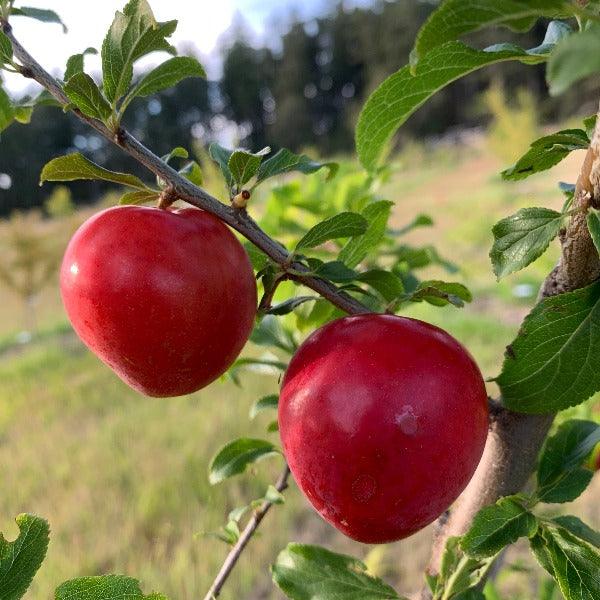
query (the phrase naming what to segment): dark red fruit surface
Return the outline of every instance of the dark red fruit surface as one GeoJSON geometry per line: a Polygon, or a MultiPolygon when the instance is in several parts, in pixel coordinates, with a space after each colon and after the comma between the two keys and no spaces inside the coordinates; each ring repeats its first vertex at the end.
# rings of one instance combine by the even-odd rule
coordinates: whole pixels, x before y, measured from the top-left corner
{"type": "Polygon", "coordinates": [[[72,325],[84,343],[133,388],[149,396],[165,397],[187,394],[206,386],[221,375],[237,357],[250,335],[256,311],[256,283],[247,254],[230,230],[214,216],[195,208],[172,211],[144,207],[124,206],[103,210],[83,224],[71,240],[64,256],[60,277],[62,298],[72,325]]]}
{"type": "Polygon", "coordinates": [[[286,457],[297,483],[317,511],[330,523],[351,538],[366,543],[384,543],[407,537],[435,520],[458,496],[470,480],[481,458],[488,431],[487,395],[481,374],[468,352],[445,331],[420,321],[388,315],[373,315],[347,317],[330,323],[313,333],[302,345],[292,359],[283,381],[279,405],[279,427],[286,457]]]}

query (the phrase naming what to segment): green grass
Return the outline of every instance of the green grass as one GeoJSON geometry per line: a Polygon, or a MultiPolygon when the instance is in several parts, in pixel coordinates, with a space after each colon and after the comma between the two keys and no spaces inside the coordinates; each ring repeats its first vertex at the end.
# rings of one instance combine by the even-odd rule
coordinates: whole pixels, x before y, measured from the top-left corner
{"type": "MultiPolygon", "coordinates": [[[[21,329],[21,306],[1,291],[0,346],[0,461],[2,489],[0,496],[0,529],[10,538],[17,534],[13,519],[20,512],[33,512],[49,519],[53,534],[48,556],[26,599],[50,598],[57,584],[72,577],[110,572],[125,573],[142,579],[144,589],[158,589],[178,600],[196,600],[204,595],[228,548],[220,541],[201,535],[222,526],[229,510],[262,495],[279,470],[278,458],[260,463],[251,474],[211,487],[206,477],[209,460],[219,447],[236,436],[263,436],[271,415],[262,415],[255,421],[248,421],[249,405],[260,396],[277,390],[276,378],[243,375],[244,388],[222,381],[191,397],[161,400],[143,398],[125,386],[67,331],[56,287],[50,287],[40,299],[38,314],[41,334],[29,345],[14,344],[15,336],[21,329]]],[[[463,271],[450,277],[468,284],[475,293],[475,303],[463,309],[437,309],[423,303],[409,308],[407,314],[445,327],[469,348],[487,378],[497,375],[505,345],[510,342],[533,299],[516,299],[513,288],[522,283],[537,285],[555,261],[556,249],[539,263],[499,284],[494,281],[487,256],[491,241],[490,226],[498,219],[524,205],[558,206],[562,202],[555,181],[575,179],[577,160],[562,164],[557,171],[517,185],[503,184],[496,174],[502,166],[483,149],[467,152],[446,150],[423,161],[406,160],[382,192],[396,203],[394,224],[406,223],[422,211],[433,215],[436,227],[411,233],[412,241],[435,242],[445,256],[464,265],[463,271]]],[[[284,507],[275,507],[221,596],[226,600],[281,598],[269,582],[268,566],[288,540],[322,543],[335,550],[369,558],[370,568],[387,577],[404,594],[419,588],[431,530],[377,552],[343,538],[319,519],[292,485],[284,507]]],[[[594,501],[599,491],[598,482],[574,508],[594,526],[600,525],[594,501]]],[[[521,593],[528,576],[507,577],[506,592],[521,593]]],[[[526,550],[518,553],[518,559],[528,561],[526,550]]],[[[431,270],[430,275],[450,276],[431,270]]]]}

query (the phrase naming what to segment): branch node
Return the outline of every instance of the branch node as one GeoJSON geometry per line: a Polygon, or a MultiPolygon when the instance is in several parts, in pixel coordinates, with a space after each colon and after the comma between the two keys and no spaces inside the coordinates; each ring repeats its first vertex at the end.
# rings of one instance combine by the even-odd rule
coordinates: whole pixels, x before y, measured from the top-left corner
{"type": "Polygon", "coordinates": [[[20,66],[18,70],[21,75],[26,78],[33,79],[35,78],[34,72],[31,68],[24,66],[20,66]]]}
{"type": "Polygon", "coordinates": [[[159,197],[158,208],[163,210],[167,210],[173,203],[179,199],[179,197],[172,185],[163,190],[159,197]]]}
{"type": "Polygon", "coordinates": [[[125,142],[126,133],[124,129],[123,128],[119,126],[115,131],[113,141],[119,146],[124,146],[125,142]]]}
{"type": "Polygon", "coordinates": [[[250,199],[251,195],[250,191],[246,190],[242,190],[241,192],[235,195],[232,199],[232,204],[234,208],[239,209],[245,209],[248,204],[248,200],[250,199]]]}

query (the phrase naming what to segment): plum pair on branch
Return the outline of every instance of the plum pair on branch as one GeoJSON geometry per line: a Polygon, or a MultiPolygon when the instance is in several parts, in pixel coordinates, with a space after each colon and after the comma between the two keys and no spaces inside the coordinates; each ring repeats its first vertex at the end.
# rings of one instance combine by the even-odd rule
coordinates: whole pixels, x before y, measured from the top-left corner
{"type": "MultiPolygon", "coordinates": [[[[540,447],[552,422],[552,416],[532,416],[515,413],[499,405],[494,408],[490,433],[485,453],[478,470],[471,483],[438,533],[430,567],[432,573],[437,571],[443,547],[448,536],[463,534],[479,509],[502,496],[516,492],[524,486],[533,469],[540,447]]],[[[188,181],[121,127],[113,131],[100,122],[74,109],[75,115],[167,183],[171,194],[214,215],[243,235],[283,269],[290,269],[289,277],[310,288],[342,310],[350,314],[368,313],[368,308],[329,282],[314,276],[301,264],[290,263],[290,255],[283,246],[263,232],[245,210],[223,204],[199,187],[188,181]]],[[[576,289],[596,279],[600,271],[597,254],[590,241],[584,221],[576,214],[572,218],[563,238],[563,250],[561,262],[549,277],[543,291],[545,295],[576,289]]],[[[597,126],[577,187],[574,206],[582,208],[582,213],[596,199],[600,199],[600,134],[597,126]]],[[[8,22],[2,21],[2,29],[12,43],[15,56],[21,62],[20,73],[36,81],[51,93],[62,105],[68,105],[68,100],[61,86],[23,47],[15,37],[8,22]]],[[[244,548],[270,507],[267,501],[250,520],[239,541],[233,548],[212,587],[208,597],[216,597],[244,548]]],[[[279,481],[282,490],[287,484],[288,471],[286,467],[279,481]]]]}

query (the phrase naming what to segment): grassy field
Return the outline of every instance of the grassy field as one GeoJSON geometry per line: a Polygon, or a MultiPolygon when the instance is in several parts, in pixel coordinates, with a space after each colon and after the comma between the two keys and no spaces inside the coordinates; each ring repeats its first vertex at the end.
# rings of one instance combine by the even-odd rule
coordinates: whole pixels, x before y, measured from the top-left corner
{"type": "MultiPolygon", "coordinates": [[[[245,376],[243,389],[224,381],[189,397],[166,400],[145,399],[127,388],[77,341],[67,326],[55,282],[44,290],[37,303],[37,319],[42,336],[30,344],[14,344],[23,325],[23,306],[9,291],[0,288],[0,461],[2,489],[0,496],[0,528],[10,540],[17,532],[12,518],[21,512],[33,512],[47,518],[53,527],[49,555],[26,599],[50,598],[57,584],[74,576],[112,572],[126,573],[141,578],[145,589],[161,590],[176,600],[201,599],[228,548],[220,541],[206,534],[222,525],[229,510],[263,494],[280,467],[276,459],[261,463],[251,475],[213,487],[207,481],[207,463],[220,445],[239,435],[262,436],[269,417],[248,421],[249,406],[258,396],[278,391],[275,377],[245,376]]],[[[442,254],[465,267],[455,278],[471,286],[476,300],[463,310],[415,306],[406,313],[444,326],[470,348],[486,377],[497,374],[504,346],[510,341],[533,300],[537,286],[557,256],[556,247],[531,268],[496,285],[487,259],[493,222],[526,204],[558,207],[563,203],[555,182],[574,181],[581,158],[576,153],[552,172],[516,185],[501,182],[497,174],[503,166],[479,140],[474,146],[414,152],[400,157],[393,177],[381,193],[395,202],[394,225],[402,225],[424,211],[435,219],[434,229],[420,229],[411,234],[413,241],[435,242],[442,254]]],[[[289,540],[314,542],[367,559],[369,567],[408,594],[418,588],[431,530],[397,544],[377,549],[350,542],[324,524],[292,485],[285,506],[274,509],[222,595],[226,600],[280,598],[270,583],[268,566],[289,540]]],[[[507,598],[529,600],[538,596],[532,587],[539,578],[512,569],[500,581],[507,598]]],[[[600,526],[597,508],[600,486],[597,480],[573,508],[593,526],[600,526]]],[[[521,568],[532,568],[527,552],[522,549],[511,552],[507,561],[521,568]]]]}

